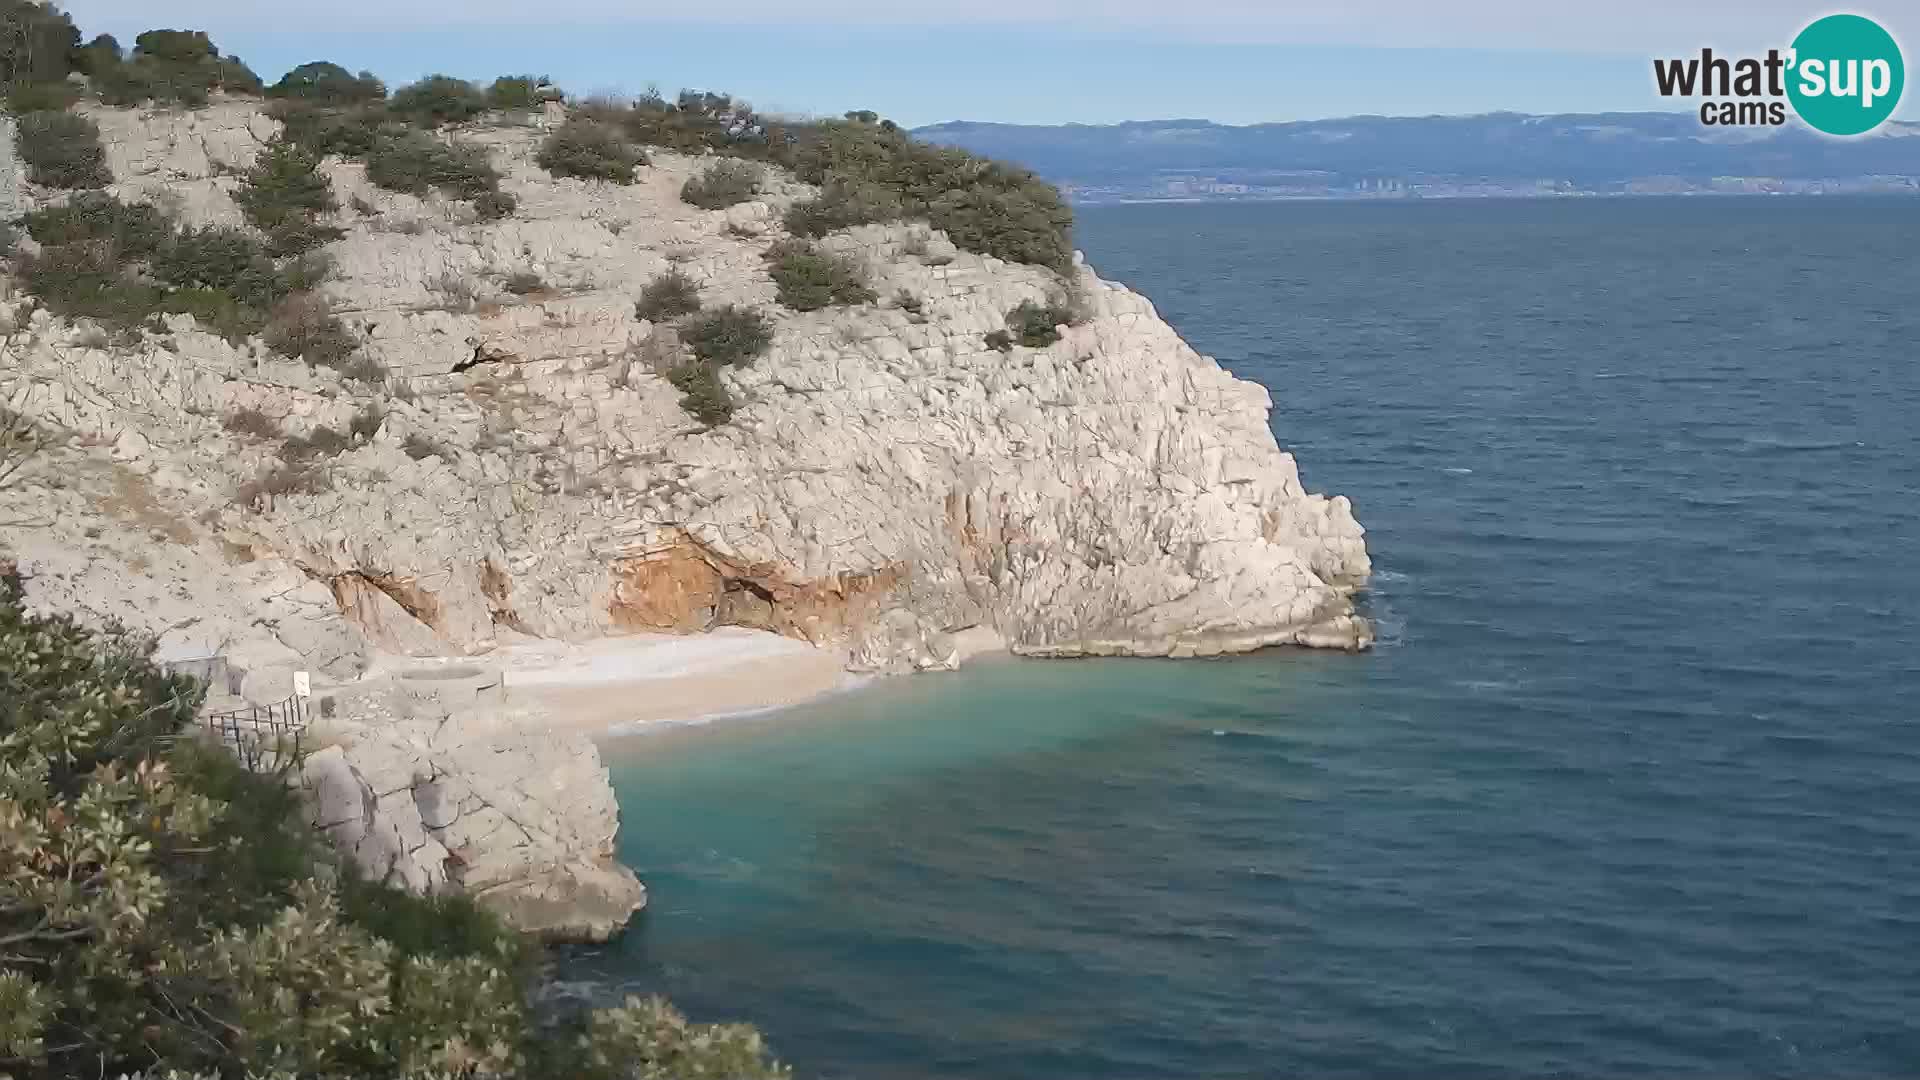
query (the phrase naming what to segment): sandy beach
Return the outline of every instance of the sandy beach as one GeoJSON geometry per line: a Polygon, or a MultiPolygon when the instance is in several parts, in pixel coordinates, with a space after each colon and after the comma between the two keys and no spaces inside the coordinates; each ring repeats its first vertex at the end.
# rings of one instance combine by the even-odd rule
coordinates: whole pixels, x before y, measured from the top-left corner
{"type": "Polygon", "coordinates": [[[684,636],[643,634],[577,644],[538,642],[509,646],[486,658],[503,671],[512,700],[543,714],[551,727],[596,735],[656,723],[677,722],[791,706],[863,681],[844,670],[844,653],[765,632],[725,628],[705,634],[684,636]]]}
{"type": "MultiPolygon", "coordinates": [[[[725,628],[693,635],[638,634],[579,642],[523,638],[482,655],[387,659],[367,678],[450,688],[455,680],[476,688],[505,686],[508,709],[473,711],[463,722],[598,736],[644,730],[648,725],[684,723],[784,708],[866,684],[879,676],[847,672],[844,649],[816,647],[798,640],[756,630],[725,628]]],[[[1006,652],[1004,642],[988,628],[975,628],[954,635],[955,656],[962,664],[1006,652]]]]}

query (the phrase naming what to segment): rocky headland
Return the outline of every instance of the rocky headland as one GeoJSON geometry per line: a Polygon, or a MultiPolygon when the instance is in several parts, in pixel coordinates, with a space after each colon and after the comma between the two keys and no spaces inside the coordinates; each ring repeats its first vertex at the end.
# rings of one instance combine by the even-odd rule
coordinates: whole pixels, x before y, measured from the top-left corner
{"type": "MultiPolygon", "coordinates": [[[[652,148],[629,184],[554,175],[537,161],[563,108],[471,122],[460,137],[484,148],[516,208],[490,219],[459,198],[390,191],[358,161],[328,156],[321,168],[337,199],[323,297],[359,343],[363,373],[295,360],[176,312],[127,332],[52,310],[14,285],[1,313],[0,404],[33,426],[44,449],[0,494],[0,543],[18,559],[32,604],[152,635],[163,659],[224,655],[236,700],[284,700],[297,670],[312,673],[314,725],[303,774],[314,819],[363,869],[420,892],[463,887],[529,930],[602,939],[645,901],[640,882],[612,859],[617,807],[566,670],[569,651],[601,649],[591,686],[618,686],[635,719],[756,705],[687,687],[731,663],[784,664],[793,686],[830,687],[836,674],[945,670],[982,647],[1035,656],[1201,656],[1284,644],[1357,649],[1372,639],[1350,600],[1370,573],[1362,532],[1345,499],[1308,493],[1268,425],[1270,395],[1191,349],[1144,299],[1075,260],[1064,272],[967,251],[923,220],[859,224],[817,237],[818,250],[858,268],[872,299],[802,312],[783,307],[766,256],[787,235],[786,210],[819,190],[769,166],[751,198],[717,210],[690,205],[681,193],[715,158],[652,148]],[[702,304],[760,310],[774,331],[764,354],[717,373],[735,407],[724,423],[694,417],[670,377],[687,354],[678,326],[635,311],[642,289],[672,270],[697,284],[702,304]],[[1065,294],[1077,310],[1043,347],[991,341],[1021,304],[1050,305],[1065,294]],[[664,660],[673,638],[725,629],[698,664],[664,660]]],[[[250,228],[235,190],[282,126],[260,99],[218,95],[202,109],[79,107],[97,125],[118,199],[156,204],[182,226],[250,228]]],[[[0,200],[14,217],[77,197],[29,182],[7,119],[0,150],[0,200]]]]}

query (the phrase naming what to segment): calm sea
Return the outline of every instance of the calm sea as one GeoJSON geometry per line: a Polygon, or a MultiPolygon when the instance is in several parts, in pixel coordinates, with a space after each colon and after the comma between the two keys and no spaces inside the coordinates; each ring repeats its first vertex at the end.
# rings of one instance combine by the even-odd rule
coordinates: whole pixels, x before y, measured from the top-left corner
{"type": "Polygon", "coordinates": [[[620,853],[653,887],[653,908],[620,944],[569,964],[584,989],[665,991],[698,1017],[754,1020],[804,1077],[1163,1080],[1274,1077],[1895,1077],[1920,1068],[1920,200],[1752,199],[1114,207],[1083,212],[1080,242],[1097,268],[1149,295],[1198,348],[1273,390],[1278,440],[1299,455],[1309,486],[1352,497],[1380,571],[1366,605],[1384,639],[1369,656],[1280,651],[1213,662],[997,662],[953,676],[907,679],[791,712],[627,739],[608,747],[625,817],[620,853]]]}

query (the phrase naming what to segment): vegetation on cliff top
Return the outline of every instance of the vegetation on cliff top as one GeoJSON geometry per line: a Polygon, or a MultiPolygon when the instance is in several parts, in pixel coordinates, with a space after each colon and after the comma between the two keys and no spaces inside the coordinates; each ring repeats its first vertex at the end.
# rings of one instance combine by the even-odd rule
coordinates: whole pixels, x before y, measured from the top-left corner
{"type": "MultiPolygon", "coordinates": [[[[631,166],[645,164],[643,145],[778,164],[823,189],[820,196],[792,208],[787,224],[794,233],[812,237],[852,225],[903,218],[925,219],[963,249],[1070,273],[1072,215],[1059,191],[1024,168],[925,143],[867,109],[833,120],[795,120],[764,115],[729,95],[687,90],[671,101],[653,92],[625,104],[596,99],[574,108],[575,121],[554,134],[541,151],[541,165],[560,175],[631,182],[631,166]]],[[[16,111],[63,108],[71,96],[68,75],[86,74],[95,94],[110,104],[203,104],[212,92],[267,95],[289,139],[313,153],[365,158],[376,183],[416,193],[435,187],[476,202],[484,219],[512,213],[512,202],[476,148],[421,139],[419,132],[471,121],[490,109],[525,110],[544,100],[551,88],[529,76],[504,76],[485,89],[453,76],[433,75],[389,94],[379,79],[323,60],[300,65],[269,86],[200,31],[156,30],[139,35],[129,54],[108,34],[82,45],[79,31],[62,11],[25,0],[0,0],[0,78],[16,111]]],[[[688,184],[683,195],[692,204],[715,209],[751,197],[758,180],[741,168],[723,165],[688,184]]],[[[64,186],[97,186],[98,171],[83,160],[59,170],[79,181],[64,186]]]]}
{"type": "Polygon", "coordinates": [[[623,185],[633,184],[635,167],[647,164],[646,156],[632,146],[615,130],[585,118],[576,118],[568,121],[547,137],[536,157],[537,164],[555,175],[587,179],[600,179],[623,185]]]}
{"type": "Polygon", "coordinates": [[[710,152],[773,163],[824,189],[821,198],[789,219],[789,227],[799,235],[816,236],[849,225],[902,218],[921,218],[946,231],[958,247],[1009,260],[1047,266],[1064,274],[1071,270],[1071,212],[1056,188],[1022,167],[920,142],[894,124],[868,111],[850,112],[841,120],[797,121],[765,116],[728,95],[686,90],[674,102],[652,92],[628,103],[589,101],[575,112],[621,131],[633,142],[690,153],[710,152]]]}
{"type": "Polygon", "coordinates": [[[750,1027],[692,1024],[663,1002],[637,1000],[579,1015],[538,1014],[532,1001],[540,960],[530,946],[468,900],[418,898],[353,877],[306,824],[287,772],[252,772],[193,729],[201,689],[153,667],[144,648],[123,635],[90,633],[64,618],[29,614],[13,567],[0,563],[0,945],[0,1073],[26,1080],[122,1074],[391,1078],[413,1077],[770,1078],[785,1076],[750,1027]]]}

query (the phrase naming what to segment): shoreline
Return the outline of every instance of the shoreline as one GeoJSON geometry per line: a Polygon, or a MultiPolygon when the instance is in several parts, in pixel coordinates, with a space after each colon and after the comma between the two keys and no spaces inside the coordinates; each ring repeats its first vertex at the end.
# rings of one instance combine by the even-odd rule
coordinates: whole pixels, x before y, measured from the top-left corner
{"type": "Polygon", "coordinates": [[[869,681],[846,671],[844,650],[823,648],[763,631],[722,628],[693,635],[639,634],[570,645],[543,642],[511,646],[496,653],[511,700],[535,713],[537,726],[598,739],[641,732],[655,726],[691,723],[724,716],[772,711],[797,705],[869,681]]]}
{"type": "MultiPolygon", "coordinates": [[[[765,631],[724,627],[693,634],[642,633],[575,643],[527,638],[478,657],[445,656],[397,661],[374,676],[406,681],[411,673],[472,669],[474,677],[496,672],[513,717],[507,724],[520,730],[584,736],[594,740],[635,735],[657,727],[688,725],[779,711],[880,682],[881,674],[849,672],[845,649],[818,646],[765,631]]],[[[955,634],[955,662],[963,666],[992,655],[1010,655],[997,635],[980,627],[955,634]]]]}

